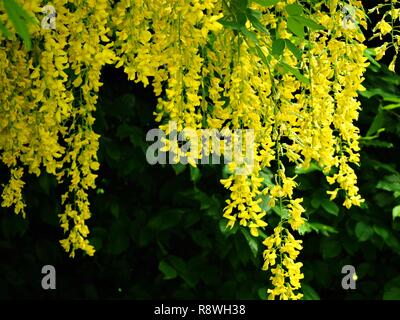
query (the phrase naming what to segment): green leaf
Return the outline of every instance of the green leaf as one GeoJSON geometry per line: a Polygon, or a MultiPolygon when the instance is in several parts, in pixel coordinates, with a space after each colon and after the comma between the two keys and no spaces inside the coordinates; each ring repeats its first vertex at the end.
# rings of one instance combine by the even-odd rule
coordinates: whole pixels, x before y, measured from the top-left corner
{"type": "Polygon", "coordinates": [[[301,38],[304,38],[305,34],[304,29],[304,25],[298,22],[298,20],[291,16],[288,18],[287,25],[288,29],[294,34],[301,38]]]}
{"type": "Polygon", "coordinates": [[[256,33],[254,33],[254,32],[247,29],[247,28],[243,26],[243,27],[240,28],[240,30],[247,38],[251,40],[255,43],[258,44],[258,41],[256,33]]]}
{"type": "Polygon", "coordinates": [[[324,199],[320,192],[316,193],[314,193],[311,200],[311,205],[314,209],[318,209],[321,205],[322,203],[322,199],[324,199]]]}
{"type": "Polygon", "coordinates": [[[324,27],[312,20],[308,18],[301,16],[297,16],[293,17],[297,22],[303,26],[305,26],[313,30],[323,30],[324,28],[324,27]]]}
{"type": "Polygon", "coordinates": [[[299,15],[303,14],[303,10],[302,6],[296,3],[294,3],[286,6],[286,10],[287,12],[290,16],[299,15]]]}
{"type": "Polygon", "coordinates": [[[387,110],[391,110],[395,109],[400,108],[400,103],[396,103],[394,104],[390,104],[383,107],[382,109],[387,110]]]}
{"type": "Polygon", "coordinates": [[[356,237],[361,241],[366,241],[371,238],[372,234],[373,236],[374,231],[371,226],[362,221],[361,221],[356,224],[355,231],[356,237]]]}
{"type": "Polygon", "coordinates": [[[196,167],[194,167],[190,166],[190,175],[191,181],[195,182],[195,183],[199,181],[201,176],[201,174],[200,170],[196,167]]]}
{"type": "Polygon", "coordinates": [[[18,35],[22,38],[24,44],[29,51],[32,47],[31,40],[28,29],[27,25],[28,21],[25,18],[29,17],[25,11],[20,6],[15,0],[7,0],[3,1],[5,9],[7,13],[9,18],[14,26],[18,35]]]}
{"type": "Polygon", "coordinates": [[[285,39],[285,43],[288,48],[298,60],[300,60],[302,56],[302,54],[301,50],[296,47],[289,39],[285,39]]]}
{"type": "Polygon", "coordinates": [[[22,19],[26,20],[27,23],[33,23],[37,20],[25,10],[24,10],[22,6],[17,3],[17,1],[13,0],[8,0],[6,1],[10,1],[14,3],[13,7],[16,12],[22,19]]]}
{"type": "Polygon", "coordinates": [[[177,273],[175,269],[169,264],[164,260],[160,261],[158,268],[164,275],[164,279],[166,280],[173,279],[177,277],[177,273]]]}
{"type": "Polygon", "coordinates": [[[386,238],[384,240],[387,245],[394,251],[398,254],[400,253],[400,243],[396,236],[393,233],[389,232],[386,238]]]}
{"type": "Polygon", "coordinates": [[[368,48],[364,50],[364,54],[372,64],[380,68],[381,66],[374,58],[375,55],[376,57],[376,54],[375,50],[371,48],[368,48]]]}
{"type": "Polygon", "coordinates": [[[306,221],[300,226],[299,231],[300,234],[303,235],[310,232],[315,231],[316,233],[320,233],[326,236],[330,236],[332,234],[338,233],[338,232],[335,228],[321,223],[315,222],[308,222],[306,221]]]}
{"type": "Polygon", "coordinates": [[[258,15],[259,17],[260,12],[253,10],[248,8],[246,11],[248,19],[252,23],[253,27],[259,31],[264,33],[268,35],[269,33],[267,29],[265,27],[260,21],[258,15]]]}
{"type": "Polygon", "coordinates": [[[256,3],[262,6],[271,6],[276,4],[281,0],[253,0],[252,2],[256,3]]]}
{"type": "Polygon", "coordinates": [[[287,209],[284,207],[276,206],[271,209],[282,219],[288,219],[289,217],[289,213],[287,209]]]}
{"type": "Polygon", "coordinates": [[[258,55],[261,59],[266,65],[269,65],[270,59],[269,55],[267,58],[259,46],[256,46],[256,50],[258,54],[258,55]]]}
{"type": "Polygon", "coordinates": [[[394,207],[392,211],[392,214],[393,220],[398,217],[400,217],[400,205],[397,205],[399,206],[394,207]]]}
{"type": "Polygon", "coordinates": [[[383,300],[400,300],[400,277],[398,276],[396,277],[385,284],[384,289],[383,300]]]}
{"type": "Polygon", "coordinates": [[[238,11],[239,12],[244,12],[248,5],[248,0],[231,0],[231,5],[233,8],[233,9],[238,11]]]}
{"type": "Polygon", "coordinates": [[[174,267],[177,272],[177,273],[185,282],[188,286],[192,288],[196,285],[197,281],[194,276],[194,274],[190,272],[186,263],[182,258],[175,256],[172,255],[168,257],[168,262],[174,267]]]}
{"type": "Polygon", "coordinates": [[[400,97],[397,96],[397,95],[387,92],[380,88],[373,88],[375,89],[370,89],[365,91],[361,91],[360,94],[364,97],[368,99],[369,99],[374,96],[378,95],[382,97],[384,101],[394,102],[396,103],[400,103],[400,97]]]}
{"type": "Polygon", "coordinates": [[[400,287],[390,287],[384,291],[383,300],[400,300],[400,287]]]}
{"type": "Polygon", "coordinates": [[[257,257],[259,248],[258,247],[258,243],[254,237],[250,235],[250,233],[245,229],[241,228],[241,231],[245,238],[247,242],[254,257],[257,257]]]}
{"type": "Polygon", "coordinates": [[[339,212],[339,208],[336,203],[333,202],[327,199],[323,199],[321,202],[321,204],[324,210],[329,213],[335,216],[338,216],[339,212]]]}
{"type": "Polygon", "coordinates": [[[377,235],[379,235],[383,240],[387,240],[389,236],[389,232],[386,228],[376,225],[375,226],[374,224],[373,229],[377,235]]]}
{"type": "Polygon", "coordinates": [[[312,229],[318,231],[322,233],[323,235],[328,236],[331,234],[338,233],[338,232],[334,227],[330,226],[320,223],[316,222],[312,222],[314,223],[309,223],[312,229]]]}
{"type": "Polygon", "coordinates": [[[251,15],[258,19],[259,20],[263,15],[263,13],[257,10],[251,9],[252,8],[247,8],[246,11],[246,15],[251,15]]]}
{"type": "Polygon", "coordinates": [[[377,169],[382,169],[394,174],[399,174],[395,169],[395,165],[393,164],[388,164],[375,160],[371,160],[370,162],[372,167],[376,170],[377,169]]]}
{"type": "Polygon", "coordinates": [[[245,27],[247,20],[247,16],[245,15],[245,11],[243,8],[243,11],[237,12],[236,15],[236,20],[238,24],[241,28],[245,28],[245,27]]]}
{"type": "MultiPolygon", "coordinates": [[[[368,146],[370,146],[380,148],[393,148],[393,144],[389,142],[378,140],[374,140],[370,139],[372,140],[364,140],[362,141],[363,145],[368,146]]],[[[373,138],[377,138],[375,137],[370,137],[373,138]]]]}
{"type": "Polygon", "coordinates": [[[284,70],[293,74],[298,80],[307,85],[311,84],[310,83],[310,80],[306,77],[300,73],[300,71],[290,66],[284,62],[280,62],[280,64],[283,68],[284,70]]]}
{"type": "Polygon", "coordinates": [[[175,164],[173,164],[172,167],[176,175],[178,175],[182,173],[186,169],[186,165],[179,163],[175,164]]]}
{"type": "Polygon", "coordinates": [[[259,288],[257,292],[258,294],[258,298],[259,296],[260,300],[267,300],[267,288],[266,288],[262,287],[264,288],[259,288]]]}
{"type": "Polygon", "coordinates": [[[278,57],[282,55],[285,47],[285,41],[282,39],[275,39],[272,44],[272,53],[273,55],[278,57]]]}
{"type": "Polygon", "coordinates": [[[233,234],[235,234],[238,230],[239,228],[237,222],[232,228],[228,227],[227,226],[227,219],[224,218],[219,221],[219,228],[221,233],[227,236],[233,234]]]}
{"type": "Polygon", "coordinates": [[[184,227],[187,228],[191,227],[193,225],[198,222],[201,218],[201,214],[199,212],[195,212],[193,211],[184,216],[184,227]]]}
{"type": "Polygon", "coordinates": [[[220,19],[219,18],[218,22],[225,27],[234,30],[240,30],[241,26],[240,24],[235,21],[229,20],[225,17],[220,19]]]}
{"type": "Polygon", "coordinates": [[[313,231],[313,230],[310,225],[309,223],[305,222],[304,222],[300,227],[298,231],[301,236],[306,235],[304,234],[309,233],[313,231]]]}
{"type": "Polygon", "coordinates": [[[377,185],[376,186],[377,189],[380,189],[391,192],[399,192],[400,190],[400,184],[399,175],[393,175],[389,176],[385,176],[384,180],[379,181],[377,185]]]}
{"type": "Polygon", "coordinates": [[[320,300],[320,298],[318,294],[312,287],[308,285],[303,283],[301,287],[301,288],[303,292],[303,296],[302,300],[320,300]]]}
{"type": "Polygon", "coordinates": [[[384,112],[380,110],[375,117],[371,125],[366,134],[367,138],[369,136],[371,136],[377,132],[377,131],[383,127],[384,121],[384,112]]]}

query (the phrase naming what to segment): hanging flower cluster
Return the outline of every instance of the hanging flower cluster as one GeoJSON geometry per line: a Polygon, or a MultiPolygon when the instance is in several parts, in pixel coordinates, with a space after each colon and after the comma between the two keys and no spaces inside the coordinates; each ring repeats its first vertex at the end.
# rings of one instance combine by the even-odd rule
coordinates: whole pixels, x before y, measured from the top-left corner
{"type": "Polygon", "coordinates": [[[376,13],[378,14],[383,13],[379,22],[374,26],[373,30],[374,34],[371,39],[377,38],[378,36],[381,41],[384,37],[389,37],[391,41],[384,42],[380,47],[376,48],[376,60],[380,60],[385,54],[388,49],[393,48],[394,50],[394,54],[388,69],[394,72],[395,70],[395,66],[400,49],[400,36],[399,34],[400,30],[398,24],[400,20],[400,9],[398,0],[385,0],[384,3],[379,4],[374,7],[367,12],[370,13],[376,13]]]}
{"type": "MultiPolygon", "coordinates": [[[[23,177],[25,172],[39,176],[42,170],[57,177],[58,182],[69,181],[69,186],[61,200],[65,207],[64,213],[60,215],[61,226],[68,236],[60,243],[73,257],[76,249],[81,249],[92,256],[95,251],[86,238],[89,232],[85,222],[90,216],[89,204],[87,190],[95,187],[96,171],[100,165],[97,161],[98,136],[92,129],[94,119],[92,113],[95,109],[98,91],[101,84],[99,80],[102,66],[115,61],[115,54],[112,50],[112,44],[106,35],[109,31],[109,18],[110,5],[107,0],[94,1],[78,0],[73,4],[65,0],[56,0],[52,2],[57,14],[56,30],[42,28],[39,24],[30,26],[33,39],[32,49],[29,53],[21,42],[16,40],[16,34],[9,42],[0,37],[0,112],[0,146],[2,162],[10,168],[11,177],[2,194],[2,206],[7,207],[14,205],[16,213],[21,213],[25,215],[23,199],[21,193],[24,184],[23,177]]],[[[44,2],[28,0],[23,3],[27,12],[41,14],[44,2]]],[[[0,19],[7,25],[6,14],[1,14],[0,19]]]]}
{"type": "MultiPolygon", "coordinates": [[[[357,26],[350,28],[344,23],[343,4],[336,0],[311,2],[291,0],[123,0],[117,1],[99,0],[55,0],[50,3],[56,11],[56,29],[44,29],[38,24],[30,26],[32,50],[28,51],[15,33],[8,39],[0,33],[0,158],[10,168],[10,180],[2,191],[2,207],[14,206],[15,212],[25,214],[22,194],[24,172],[39,175],[43,170],[56,176],[59,182],[67,182],[68,189],[61,198],[65,210],[59,217],[66,236],[60,243],[73,258],[78,248],[93,256],[94,249],[87,241],[88,229],[85,222],[90,216],[87,190],[95,187],[97,163],[98,135],[92,130],[102,67],[108,63],[123,68],[130,80],[153,86],[158,103],[154,116],[168,135],[171,121],[177,124],[177,130],[206,128],[229,132],[238,129],[251,129],[254,134],[254,147],[250,152],[254,161],[249,165],[240,153],[230,157],[228,168],[231,174],[220,182],[231,192],[223,213],[229,227],[239,224],[248,229],[255,238],[264,233],[270,211],[260,204],[267,198],[268,208],[279,207],[282,213],[280,224],[265,238],[264,270],[270,269],[273,288],[269,290],[269,298],[300,299],[301,262],[295,262],[303,245],[293,237],[304,222],[302,200],[296,193],[296,178],[288,173],[288,165],[306,169],[313,163],[320,167],[332,189],[329,193],[333,201],[340,194],[346,207],[359,206],[363,201],[358,192],[356,175],[352,166],[359,164],[359,130],[355,124],[360,108],[356,92],[362,89],[363,75],[368,65],[362,29],[367,27],[362,1],[351,0],[346,3],[353,8],[357,26]],[[265,178],[265,170],[272,170],[274,177],[269,183],[265,178]]],[[[203,155],[200,151],[183,151],[166,138],[164,150],[173,150],[177,159],[187,156],[191,165],[196,166],[203,155]]],[[[26,10],[40,17],[41,8],[49,1],[27,0],[20,2],[26,10]]],[[[391,30],[383,20],[375,29],[383,35],[391,30]]],[[[211,151],[227,156],[226,149],[212,145],[211,151]]],[[[6,15],[0,11],[0,21],[12,31],[6,15]]],[[[391,9],[392,22],[399,18],[398,9],[391,9]]]]}

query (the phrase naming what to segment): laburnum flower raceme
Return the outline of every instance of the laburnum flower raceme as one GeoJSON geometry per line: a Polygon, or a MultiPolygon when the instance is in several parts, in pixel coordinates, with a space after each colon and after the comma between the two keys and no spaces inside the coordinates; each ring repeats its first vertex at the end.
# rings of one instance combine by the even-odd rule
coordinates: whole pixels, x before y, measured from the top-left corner
{"type": "MultiPolygon", "coordinates": [[[[11,35],[0,34],[0,160],[9,168],[10,178],[2,193],[2,207],[14,207],[15,213],[25,214],[25,205],[22,194],[25,173],[40,175],[42,171],[55,175],[58,181],[68,187],[61,200],[64,210],[59,219],[66,236],[60,243],[73,258],[78,248],[93,256],[94,249],[87,239],[89,232],[85,222],[90,216],[88,189],[95,188],[99,136],[92,129],[100,81],[101,68],[108,63],[123,69],[130,80],[152,86],[159,101],[154,114],[161,127],[168,135],[169,121],[175,121],[178,131],[188,128],[226,130],[251,129],[254,134],[253,164],[237,161],[242,155],[234,155],[228,165],[229,176],[220,183],[231,192],[223,213],[229,229],[239,224],[241,228],[248,228],[252,236],[264,238],[264,270],[270,270],[270,278],[273,288],[268,290],[269,299],[300,299],[301,262],[296,262],[303,243],[293,237],[304,223],[302,199],[296,190],[296,177],[289,174],[288,165],[307,170],[312,165],[318,166],[332,187],[329,193],[332,200],[341,196],[345,207],[358,206],[364,201],[359,194],[354,166],[359,164],[359,130],[355,124],[360,108],[357,91],[363,90],[363,75],[368,65],[363,29],[368,29],[362,1],[351,0],[345,3],[334,0],[329,1],[165,0],[56,0],[52,1],[27,0],[19,2],[25,10],[40,19],[42,7],[50,3],[56,11],[56,28],[41,28],[40,23],[29,25],[33,49],[28,50],[18,36],[0,5],[0,21],[11,31],[11,35]],[[273,208],[279,208],[280,222],[269,231],[268,220],[273,208]],[[353,8],[352,27],[345,19],[343,5],[353,8]],[[244,170],[237,174],[238,167],[244,170]]],[[[374,29],[378,36],[390,34],[399,15],[396,1],[386,1],[375,10],[389,6],[383,19],[374,29]]],[[[202,156],[201,152],[183,151],[165,139],[165,150],[173,149],[178,158],[186,156],[190,165],[196,166],[202,156]]],[[[393,35],[391,44],[398,52],[399,38],[393,35]]],[[[388,43],[377,49],[377,58],[382,57],[388,43]]]]}

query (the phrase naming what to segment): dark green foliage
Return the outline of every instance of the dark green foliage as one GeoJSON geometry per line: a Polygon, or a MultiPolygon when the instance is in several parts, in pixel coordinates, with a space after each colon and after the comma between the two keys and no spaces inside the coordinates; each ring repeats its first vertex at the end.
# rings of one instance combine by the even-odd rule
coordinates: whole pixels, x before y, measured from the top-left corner
{"type": "MultiPolygon", "coordinates": [[[[398,279],[398,272],[400,265],[400,220],[397,216],[400,202],[399,143],[400,129],[398,109],[388,107],[399,98],[400,77],[374,66],[367,72],[365,85],[368,90],[361,93],[362,109],[359,125],[363,136],[362,142],[361,165],[357,171],[361,193],[366,201],[362,208],[354,208],[347,210],[341,207],[341,200],[336,200],[337,206],[327,201],[325,191],[328,187],[319,173],[301,177],[303,196],[308,199],[307,214],[311,224],[319,223],[331,227],[334,232],[323,235],[311,232],[306,235],[303,255],[305,278],[305,283],[309,285],[323,298],[370,299],[400,299],[400,287],[398,279]],[[341,287],[341,268],[347,264],[354,265],[358,276],[357,289],[345,291],[341,287]]],[[[305,231],[320,231],[316,228],[304,228],[305,231]]],[[[306,285],[306,293],[310,294],[306,285]]]]}
{"type": "MultiPolygon", "coordinates": [[[[28,50],[31,50],[32,46],[31,38],[29,33],[28,26],[30,23],[34,23],[36,22],[35,18],[28,13],[14,0],[0,0],[0,7],[4,7],[4,9],[7,14],[9,20],[14,27],[17,34],[22,39],[24,44],[28,50]]],[[[11,36],[10,32],[1,20],[0,22],[0,32],[8,38],[11,36]]]]}
{"type": "Polygon", "coordinates": [[[0,252],[2,259],[0,266],[0,298],[52,297],[57,298],[133,298],[137,299],[160,298],[257,298],[259,289],[266,284],[265,275],[259,272],[261,261],[257,242],[246,234],[225,229],[221,213],[226,195],[218,180],[222,170],[220,166],[204,166],[201,171],[185,166],[158,165],[152,166],[146,163],[145,151],[148,144],[145,140],[146,131],[157,126],[153,119],[155,100],[150,89],[134,86],[125,79],[124,75],[111,69],[104,71],[105,84],[102,90],[96,117],[95,131],[101,134],[99,158],[102,165],[97,182],[98,188],[91,196],[93,217],[89,220],[90,240],[98,250],[93,258],[80,255],[71,260],[57,242],[63,236],[58,225],[57,216],[60,212],[59,199],[61,193],[52,177],[45,175],[37,179],[30,176],[25,193],[28,216],[26,220],[1,207],[0,252]],[[49,293],[41,289],[41,267],[47,264],[55,265],[57,272],[57,290],[49,293]]]}
{"type": "MultiPolygon", "coordinates": [[[[268,274],[260,271],[262,264],[262,238],[256,240],[241,228],[226,229],[222,211],[227,194],[218,181],[224,175],[222,166],[201,166],[199,170],[180,165],[150,166],[145,159],[146,142],[145,133],[158,125],[152,121],[155,101],[150,88],[146,89],[129,84],[123,75],[111,69],[104,70],[104,81],[96,117],[96,131],[101,135],[99,156],[101,164],[97,190],[91,194],[93,216],[89,223],[91,241],[98,250],[93,258],[79,255],[74,259],[68,258],[57,242],[62,236],[56,216],[60,213],[59,199],[63,186],[56,186],[55,178],[45,175],[39,178],[29,177],[25,193],[28,217],[27,221],[13,214],[11,210],[1,209],[0,230],[0,298],[110,298],[114,299],[181,298],[229,298],[252,299],[265,298],[268,285],[268,274]],[[48,292],[41,289],[41,267],[47,264],[55,265],[57,272],[57,290],[48,292]]],[[[400,283],[398,275],[400,264],[400,201],[399,144],[400,130],[398,109],[389,106],[398,100],[400,79],[375,67],[368,72],[366,85],[369,91],[362,93],[363,109],[359,123],[363,134],[362,164],[358,171],[360,189],[367,202],[362,208],[343,209],[340,198],[334,203],[328,201],[328,186],[318,168],[311,168],[307,174],[299,173],[300,193],[305,199],[307,223],[302,227],[304,250],[300,258],[304,265],[304,299],[400,299],[400,283]],[[341,286],[341,268],[347,264],[354,265],[358,274],[357,289],[345,291],[341,286]]],[[[273,221],[278,214],[270,212],[269,217],[273,221]]],[[[7,180],[2,169],[2,184],[7,180]]]]}

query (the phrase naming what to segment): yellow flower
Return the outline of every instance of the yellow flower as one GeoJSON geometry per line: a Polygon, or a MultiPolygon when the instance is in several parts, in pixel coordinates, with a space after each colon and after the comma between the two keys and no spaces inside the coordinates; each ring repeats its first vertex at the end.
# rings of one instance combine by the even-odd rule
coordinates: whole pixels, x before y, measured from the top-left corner
{"type": "Polygon", "coordinates": [[[376,55],[375,60],[379,61],[384,56],[387,49],[387,45],[386,41],[383,45],[375,49],[375,51],[376,55]]]}
{"type": "Polygon", "coordinates": [[[379,30],[382,35],[385,35],[391,32],[392,30],[392,29],[391,25],[384,20],[380,20],[376,25],[374,29],[374,31],[379,30]]]}

